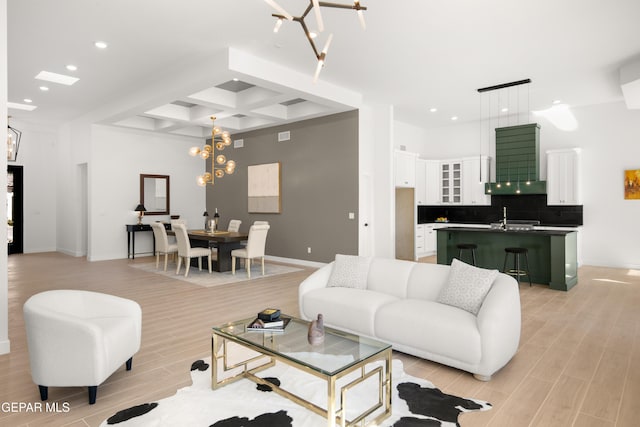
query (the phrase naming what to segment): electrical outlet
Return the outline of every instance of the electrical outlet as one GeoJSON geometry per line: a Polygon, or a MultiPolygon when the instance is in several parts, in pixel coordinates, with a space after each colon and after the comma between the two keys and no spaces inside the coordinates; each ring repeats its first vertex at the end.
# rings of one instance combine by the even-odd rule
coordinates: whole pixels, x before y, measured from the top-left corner
{"type": "Polygon", "coordinates": [[[311,252],[311,247],[308,247],[307,249],[307,253],[310,254],[311,252]]]}

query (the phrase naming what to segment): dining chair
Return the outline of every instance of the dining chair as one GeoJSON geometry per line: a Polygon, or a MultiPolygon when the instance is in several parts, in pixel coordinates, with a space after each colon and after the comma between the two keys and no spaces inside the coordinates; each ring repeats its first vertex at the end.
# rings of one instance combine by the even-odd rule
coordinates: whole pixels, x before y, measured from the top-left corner
{"type": "Polygon", "coordinates": [[[253,225],[269,225],[269,222],[267,221],[260,221],[256,220],[258,221],[254,221],[253,225]]]}
{"type": "MultiPolygon", "coordinates": [[[[241,220],[230,220],[227,230],[229,232],[239,232],[239,229],[242,222],[241,220]]],[[[217,258],[217,248],[218,247],[215,246],[211,247],[212,254],[216,256],[217,258]]]]}
{"type": "Polygon", "coordinates": [[[240,226],[242,222],[241,220],[230,220],[227,230],[227,231],[232,232],[239,232],[240,226]]]}
{"type": "Polygon", "coordinates": [[[245,266],[247,273],[247,277],[251,278],[251,260],[255,258],[261,258],[262,273],[263,277],[265,273],[264,266],[264,262],[266,239],[268,231],[270,227],[268,224],[255,224],[250,227],[247,244],[245,248],[232,250],[231,254],[232,258],[232,274],[235,274],[236,258],[245,258],[245,266]]]}
{"type": "Polygon", "coordinates": [[[170,220],[171,227],[172,231],[174,227],[176,224],[183,224],[186,228],[187,224],[186,220],[182,219],[177,219],[175,220],[170,220]]]}
{"type": "Polygon", "coordinates": [[[186,269],[185,273],[185,277],[187,277],[189,272],[191,258],[198,258],[198,265],[200,272],[202,269],[202,257],[206,256],[208,261],[208,269],[210,274],[212,271],[212,256],[210,248],[198,247],[191,247],[186,228],[184,224],[176,224],[172,227],[175,233],[178,247],[178,258],[176,274],[179,274],[181,267],[182,260],[184,259],[186,269]]]}
{"type": "Polygon", "coordinates": [[[168,254],[175,254],[178,252],[178,248],[177,243],[169,243],[168,237],[163,223],[155,222],[150,224],[154,234],[156,254],[156,270],[159,266],[159,259],[161,254],[164,254],[164,271],[167,271],[168,254]]]}

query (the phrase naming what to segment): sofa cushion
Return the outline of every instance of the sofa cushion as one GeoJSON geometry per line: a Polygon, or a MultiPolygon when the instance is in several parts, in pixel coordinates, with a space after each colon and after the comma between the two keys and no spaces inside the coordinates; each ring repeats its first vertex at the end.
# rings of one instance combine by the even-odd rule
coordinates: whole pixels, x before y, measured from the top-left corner
{"type": "Polygon", "coordinates": [[[367,289],[401,298],[405,298],[407,294],[407,282],[416,263],[410,261],[381,258],[375,258],[371,264],[367,285],[367,289]]]}
{"type": "Polygon", "coordinates": [[[441,290],[437,302],[460,308],[469,312],[475,315],[477,314],[498,273],[498,270],[490,270],[469,265],[454,258],[452,262],[447,282],[441,290]]]}
{"type": "Polygon", "coordinates": [[[407,285],[407,298],[420,299],[436,301],[441,290],[446,283],[449,276],[450,266],[446,265],[425,263],[416,263],[411,272],[407,285]]]}
{"type": "Polygon", "coordinates": [[[357,256],[336,254],[334,265],[326,287],[343,287],[361,289],[366,289],[367,285],[367,281],[371,259],[370,257],[363,257],[357,256]]]}
{"type": "Polygon", "coordinates": [[[395,297],[381,293],[371,291],[340,287],[328,287],[309,291],[306,295],[300,308],[304,316],[308,318],[316,318],[318,313],[322,313],[326,325],[350,331],[356,331],[361,334],[374,336],[374,317],[376,312],[381,306],[397,300],[395,297]]]}
{"type": "Polygon", "coordinates": [[[418,349],[428,349],[429,352],[471,364],[477,364],[481,359],[481,337],[477,326],[476,317],[469,312],[447,305],[431,301],[412,299],[405,299],[387,304],[380,308],[376,315],[375,326],[375,336],[381,340],[400,344],[418,349]]]}

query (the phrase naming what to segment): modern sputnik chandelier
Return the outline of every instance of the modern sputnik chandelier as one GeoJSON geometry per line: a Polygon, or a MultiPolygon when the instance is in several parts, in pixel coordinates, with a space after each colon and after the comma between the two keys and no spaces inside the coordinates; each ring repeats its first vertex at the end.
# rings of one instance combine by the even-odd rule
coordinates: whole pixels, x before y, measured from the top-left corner
{"type": "Polygon", "coordinates": [[[235,161],[226,159],[226,156],[220,153],[226,147],[231,145],[231,139],[228,131],[223,131],[218,127],[215,126],[215,116],[211,116],[212,124],[211,145],[205,144],[203,148],[196,147],[192,147],[189,152],[194,157],[199,155],[204,160],[211,158],[211,172],[206,172],[202,175],[197,177],[197,184],[204,187],[208,182],[213,186],[215,178],[221,178],[228,174],[233,174],[235,170],[236,165],[235,161]]]}
{"type": "Polygon", "coordinates": [[[366,25],[363,13],[367,8],[360,5],[360,0],[354,0],[353,4],[341,4],[328,2],[324,2],[317,0],[310,0],[307,7],[301,16],[295,17],[288,12],[273,0],[265,0],[265,2],[275,9],[278,13],[272,14],[277,20],[273,31],[277,33],[285,20],[298,22],[301,26],[312,48],[313,52],[317,59],[317,64],[313,80],[315,83],[324,65],[328,50],[333,38],[333,34],[329,34],[322,50],[319,52],[314,41],[316,34],[310,31],[306,24],[305,19],[313,9],[316,22],[318,28],[318,32],[324,32],[324,22],[322,17],[321,8],[325,7],[356,10],[362,28],[366,30],[366,25]]]}

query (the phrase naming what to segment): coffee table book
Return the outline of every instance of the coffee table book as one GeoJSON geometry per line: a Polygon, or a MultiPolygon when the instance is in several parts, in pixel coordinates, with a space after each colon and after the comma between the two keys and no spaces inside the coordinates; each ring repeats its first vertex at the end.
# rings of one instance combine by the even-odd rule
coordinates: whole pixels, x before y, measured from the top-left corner
{"type": "Polygon", "coordinates": [[[282,316],[278,320],[270,322],[263,321],[259,322],[260,319],[257,318],[247,326],[247,331],[252,331],[273,332],[284,331],[289,322],[290,322],[291,318],[282,316]],[[261,324],[265,326],[257,326],[261,324]]]}

